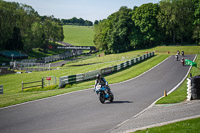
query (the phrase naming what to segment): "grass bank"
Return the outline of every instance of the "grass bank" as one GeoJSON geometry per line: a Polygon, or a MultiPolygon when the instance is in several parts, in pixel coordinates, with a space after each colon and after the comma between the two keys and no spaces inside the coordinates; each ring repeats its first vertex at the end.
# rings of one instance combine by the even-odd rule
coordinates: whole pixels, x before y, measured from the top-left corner
{"type": "Polygon", "coordinates": [[[150,128],[145,130],[139,131],[134,132],[136,133],[197,133],[199,132],[200,124],[200,118],[195,118],[197,119],[192,119],[179,122],[173,123],[171,124],[158,127],[150,128]]]}

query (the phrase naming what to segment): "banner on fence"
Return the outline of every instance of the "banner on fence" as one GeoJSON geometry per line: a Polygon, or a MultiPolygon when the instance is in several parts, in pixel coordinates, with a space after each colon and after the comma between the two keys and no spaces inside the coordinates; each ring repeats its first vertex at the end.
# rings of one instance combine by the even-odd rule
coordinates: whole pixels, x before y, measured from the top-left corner
{"type": "Polygon", "coordinates": [[[98,74],[100,74],[100,70],[98,70],[94,71],[88,72],[84,74],[84,80],[89,80],[87,79],[96,78],[94,77],[98,74]]]}
{"type": "Polygon", "coordinates": [[[46,77],[46,80],[51,80],[51,77],[46,77]]]}
{"type": "Polygon", "coordinates": [[[108,74],[112,73],[114,71],[114,67],[111,67],[107,68],[101,69],[101,74],[107,75],[108,74]]]}

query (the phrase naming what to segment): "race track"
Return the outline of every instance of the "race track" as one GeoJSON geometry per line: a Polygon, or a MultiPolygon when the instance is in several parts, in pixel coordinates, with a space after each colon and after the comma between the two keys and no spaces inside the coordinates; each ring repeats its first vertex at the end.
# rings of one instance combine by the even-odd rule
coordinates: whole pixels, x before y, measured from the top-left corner
{"type": "MultiPolygon", "coordinates": [[[[164,91],[165,90],[169,91],[177,85],[185,76],[188,71],[189,66],[183,66],[179,61],[175,61],[174,56],[169,58],[164,62],[150,71],[139,77],[125,82],[112,85],[110,85],[115,97],[115,101],[112,103],[101,104],[98,99],[97,95],[90,89],[86,90],[62,95],[46,99],[36,101],[8,108],[0,109],[0,133],[102,133],[109,132],[116,126],[122,122],[137,114],[146,108],[156,100],[163,95],[164,91]]],[[[186,59],[194,60],[195,55],[186,55],[186,59]]]]}

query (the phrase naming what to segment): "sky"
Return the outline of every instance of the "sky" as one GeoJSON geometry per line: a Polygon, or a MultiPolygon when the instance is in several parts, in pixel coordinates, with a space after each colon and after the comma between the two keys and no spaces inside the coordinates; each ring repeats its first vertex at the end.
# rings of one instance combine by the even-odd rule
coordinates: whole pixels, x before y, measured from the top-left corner
{"type": "Polygon", "coordinates": [[[121,6],[126,6],[131,9],[135,6],[139,6],[146,3],[157,3],[161,0],[3,0],[6,1],[17,2],[29,5],[33,7],[35,11],[37,11],[41,16],[45,15],[49,16],[53,15],[56,18],[65,19],[69,19],[73,17],[82,18],[85,20],[88,20],[93,22],[96,20],[100,20],[105,19],[110,15],[115,12],[119,10],[121,6]]]}

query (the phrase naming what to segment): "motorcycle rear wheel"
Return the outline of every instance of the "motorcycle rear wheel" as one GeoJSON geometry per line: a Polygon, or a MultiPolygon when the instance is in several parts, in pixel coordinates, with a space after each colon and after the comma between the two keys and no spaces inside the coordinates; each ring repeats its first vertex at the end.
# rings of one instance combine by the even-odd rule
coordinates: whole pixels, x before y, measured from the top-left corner
{"type": "Polygon", "coordinates": [[[109,100],[111,102],[113,102],[114,98],[114,96],[111,92],[109,100]]]}

